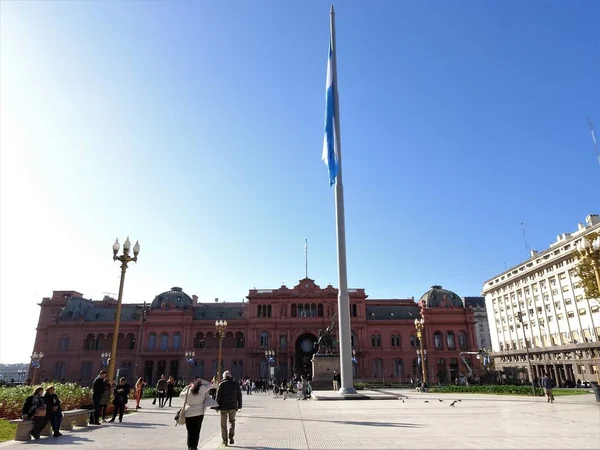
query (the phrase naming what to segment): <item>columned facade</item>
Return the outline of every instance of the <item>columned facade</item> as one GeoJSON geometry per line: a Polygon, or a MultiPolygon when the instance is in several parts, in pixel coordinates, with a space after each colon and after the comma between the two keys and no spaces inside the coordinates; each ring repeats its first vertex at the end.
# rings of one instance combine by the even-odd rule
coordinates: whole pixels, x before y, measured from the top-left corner
{"type": "MultiPolygon", "coordinates": [[[[163,374],[185,379],[197,376],[210,380],[217,372],[219,343],[215,320],[228,321],[222,340],[222,369],[231,370],[235,378],[288,378],[295,374],[311,375],[311,360],[319,334],[334,321],[334,333],[337,337],[337,289],[330,285],[322,288],[306,277],[293,287],[281,286],[275,289],[251,289],[245,302],[199,302],[196,296],[191,297],[177,287],[158,295],[149,303],[123,304],[116,362],[118,375],[127,377],[131,383],[140,375],[152,384],[163,374]],[[266,351],[275,352],[272,357],[265,356],[266,351]],[[194,352],[194,357],[186,357],[186,352],[194,352]]],[[[457,295],[436,285],[416,302],[412,299],[368,299],[364,289],[349,289],[354,376],[358,381],[405,382],[422,378],[417,352],[420,347],[413,320],[425,318],[424,345],[428,353],[425,362],[429,382],[452,382],[460,376],[478,376],[481,366],[472,356],[478,350],[472,309],[457,295]]],[[[99,301],[88,300],[76,291],[55,291],[53,296],[42,300],[35,349],[45,353],[37,380],[63,379],[89,384],[103,367],[102,353],[110,351],[116,301],[108,296],[99,301]]]]}

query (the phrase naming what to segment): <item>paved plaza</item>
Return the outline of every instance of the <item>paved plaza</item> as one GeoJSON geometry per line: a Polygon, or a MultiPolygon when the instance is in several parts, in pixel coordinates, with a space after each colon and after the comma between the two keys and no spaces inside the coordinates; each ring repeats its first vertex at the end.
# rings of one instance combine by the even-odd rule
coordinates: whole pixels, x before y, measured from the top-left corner
{"type": "MultiPolygon", "coordinates": [[[[542,398],[473,395],[427,394],[391,390],[406,396],[404,400],[298,401],[291,396],[285,401],[270,394],[244,395],[244,407],[238,415],[234,448],[248,449],[522,449],[600,449],[600,408],[591,394],[556,398],[555,404],[549,404],[542,398]],[[450,408],[451,401],[462,399],[450,408]]],[[[86,449],[187,449],[185,427],[174,426],[175,405],[171,408],[159,409],[144,399],[142,410],[125,416],[123,424],[109,424],[72,431],[59,438],[44,438],[34,442],[11,442],[0,444],[0,450],[63,445],[78,447],[83,445],[86,449]]],[[[218,414],[209,410],[203,423],[199,449],[215,449],[221,446],[218,414]]]]}

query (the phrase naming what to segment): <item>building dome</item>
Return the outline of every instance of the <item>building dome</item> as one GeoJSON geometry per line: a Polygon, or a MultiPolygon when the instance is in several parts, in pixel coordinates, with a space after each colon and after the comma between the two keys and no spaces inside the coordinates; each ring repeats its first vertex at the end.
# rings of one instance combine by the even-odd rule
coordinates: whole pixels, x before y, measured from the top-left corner
{"type": "Polygon", "coordinates": [[[463,300],[455,293],[449,290],[443,289],[442,286],[435,285],[421,297],[418,302],[428,308],[444,307],[448,306],[464,308],[463,300]]]}
{"type": "Polygon", "coordinates": [[[186,309],[192,307],[194,301],[187,294],[182,291],[182,288],[178,287],[172,287],[171,290],[162,293],[156,296],[152,302],[151,309],[162,309],[164,304],[169,304],[169,307],[173,307],[177,308],[186,309]]]}

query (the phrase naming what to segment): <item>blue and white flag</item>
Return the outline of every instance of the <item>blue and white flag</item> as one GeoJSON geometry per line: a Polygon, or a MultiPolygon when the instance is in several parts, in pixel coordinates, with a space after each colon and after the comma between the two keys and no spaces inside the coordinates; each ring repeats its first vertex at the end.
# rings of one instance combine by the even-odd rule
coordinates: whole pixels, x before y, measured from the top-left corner
{"type": "Polygon", "coordinates": [[[332,64],[333,52],[333,45],[330,37],[328,63],[327,67],[326,96],[325,125],[324,128],[324,138],[322,154],[322,159],[328,167],[330,186],[335,184],[338,171],[338,158],[337,137],[335,131],[335,122],[337,119],[337,112],[335,109],[335,100],[334,77],[332,64]]]}

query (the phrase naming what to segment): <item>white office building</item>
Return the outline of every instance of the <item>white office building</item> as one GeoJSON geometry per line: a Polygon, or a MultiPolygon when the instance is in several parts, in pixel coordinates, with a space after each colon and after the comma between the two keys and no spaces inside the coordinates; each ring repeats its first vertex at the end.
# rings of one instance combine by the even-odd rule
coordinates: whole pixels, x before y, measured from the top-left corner
{"type": "Polygon", "coordinates": [[[577,263],[576,247],[583,237],[600,231],[600,215],[588,215],[585,224],[579,224],[576,232],[561,234],[549,248],[541,252],[531,251],[531,258],[486,281],[483,287],[488,316],[496,368],[509,378],[525,378],[529,369],[536,379],[545,374],[550,375],[560,385],[580,380],[596,381],[600,354],[600,299],[586,298],[582,285],[576,274],[577,263]],[[522,325],[517,314],[521,313],[522,325]],[[528,362],[527,353],[531,356],[528,362]]]}

